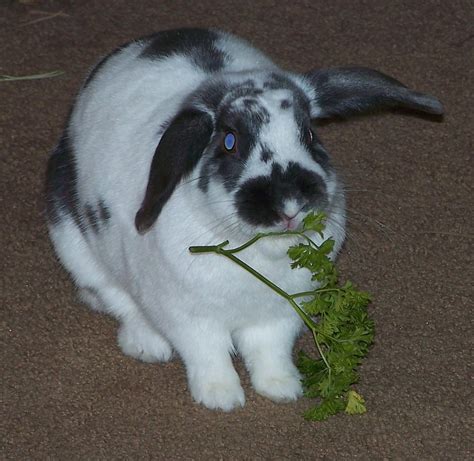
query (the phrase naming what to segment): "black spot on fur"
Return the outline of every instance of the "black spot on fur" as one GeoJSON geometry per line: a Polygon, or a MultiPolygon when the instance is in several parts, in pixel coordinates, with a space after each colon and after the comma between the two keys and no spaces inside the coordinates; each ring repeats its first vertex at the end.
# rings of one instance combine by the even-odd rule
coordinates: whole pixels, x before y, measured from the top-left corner
{"type": "Polygon", "coordinates": [[[46,189],[47,211],[48,220],[52,224],[59,222],[62,214],[67,214],[73,217],[76,223],[79,223],[78,199],[76,186],[77,180],[77,174],[74,154],[66,130],[63,134],[59,142],[53,152],[48,162],[46,177],[46,189]]]}
{"type": "Polygon", "coordinates": [[[291,161],[285,171],[279,164],[274,164],[270,176],[260,176],[248,180],[242,185],[236,195],[235,202],[240,217],[245,221],[256,226],[270,226],[276,224],[280,219],[280,214],[287,199],[296,200],[302,207],[324,209],[327,204],[327,198],[326,187],[321,177],[315,173],[305,169],[291,161]]]}
{"type": "Polygon", "coordinates": [[[268,147],[264,146],[263,145],[262,150],[260,156],[261,160],[265,163],[267,163],[273,158],[273,154],[271,150],[268,147]]]}
{"type": "MultiPolygon", "coordinates": [[[[246,88],[238,87],[231,91],[231,95],[227,104],[222,107],[219,116],[227,118],[231,128],[234,126],[239,133],[241,129],[247,135],[252,133],[257,135],[262,125],[270,122],[270,114],[266,108],[255,98],[255,90],[251,88],[246,88]]],[[[255,141],[251,145],[255,145],[255,141]]]]}
{"type": "Polygon", "coordinates": [[[98,204],[98,210],[99,218],[102,224],[107,224],[111,217],[111,213],[106,205],[103,200],[100,200],[98,204]]]}
{"type": "Polygon", "coordinates": [[[242,84],[236,84],[229,92],[229,98],[233,100],[243,97],[254,97],[262,94],[264,90],[257,88],[253,86],[246,86],[242,84]]]}
{"type": "Polygon", "coordinates": [[[251,108],[247,107],[248,111],[247,115],[251,121],[252,124],[257,125],[260,130],[261,124],[268,124],[270,121],[270,115],[266,108],[260,105],[255,105],[251,108]]]}
{"type": "Polygon", "coordinates": [[[70,216],[83,233],[90,229],[97,233],[99,232],[102,226],[106,225],[111,217],[110,211],[103,200],[99,200],[98,205],[86,204],[82,206],[79,201],[77,189],[77,173],[74,153],[69,140],[67,129],[66,129],[48,161],[46,176],[46,195],[47,215],[49,223],[53,225],[59,223],[63,216],[70,216]]]}
{"type": "Polygon", "coordinates": [[[256,123],[260,125],[265,124],[270,122],[270,114],[266,108],[260,104],[258,100],[254,98],[247,97],[242,100],[243,105],[246,110],[246,115],[256,123]]]}
{"type": "Polygon", "coordinates": [[[99,221],[98,212],[89,204],[84,205],[84,214],[82,217],[81,221],[85,229],[90,228],[96,233],[100,232],[99,231],[99,221]]]}
{"type": "Polygon", "coordinates": [[[283,109],[290,109],[292,106],[296,124],[303,129],[301,137],[303,141],[304,133],[304,128],[310,126],[310,102],[301,88],[289,78],[274,71],[264,83],[264,88],[271,90],[286,90],[291,92],[293,97],[293,101],[289,101],[285,99],[281,102],[280,107],[283,109]]]}
{"type": "Polygon", "coordinates": [[[185,28],[174,30],[162,31],[147,38],[148,43],[142,52],[141,57],[149,59],[160,59],[172,56],[178,54],[184,55],[192,59],[194,63],[207,72],[216,72],[222,69],[229,58],[224,52],[217,48],[216,42],[219,37],[217,33],[209,30],[193,28],[185,28]]]}
{"type": "Polygon", "coordinates": [[[254,88],[256,87],[256,83],[255,81],[251,79],[247,79],[241,83],[242,86],[254,88]]]}
{"type": "Polygon", "coordinates": [[[80,227],[83,232],[90,229],[96,233],[98,233],[101,231],[102,227],[106,225],[111,216],[110,213],[103,200],[100,200],[95,207],[89,203],[84,206],[84,211],[80,217],[80,227]]]}
{"type": "Polygon", "coordinates": [[[258,102],[256,99],[250,98],[245,98],[244,100],[243,98],[243,103],[246,108],[251,110],[254,108],[258,108],[258,102]]]}

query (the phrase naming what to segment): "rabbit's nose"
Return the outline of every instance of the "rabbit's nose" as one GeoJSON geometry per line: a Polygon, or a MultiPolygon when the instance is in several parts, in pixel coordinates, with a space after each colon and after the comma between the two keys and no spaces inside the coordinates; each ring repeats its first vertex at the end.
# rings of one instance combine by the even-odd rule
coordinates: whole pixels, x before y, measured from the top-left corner
{"type": "Polygon", "coordinates": [[[299,215],[303,208],[300,203],[293,200],[288,200],[285,204],[282,210],[278,213],[283,225],[286,230],[293,230],[297,228],[301,221],[299,215]]]}
{"type": "Polygon", "coordinates": [[[283,218],[292,219],[294,218],[302,211],[303,207],[300,202],[294,199],[290,199],[285,201],[281,210],[280,214],[283,218]]]}

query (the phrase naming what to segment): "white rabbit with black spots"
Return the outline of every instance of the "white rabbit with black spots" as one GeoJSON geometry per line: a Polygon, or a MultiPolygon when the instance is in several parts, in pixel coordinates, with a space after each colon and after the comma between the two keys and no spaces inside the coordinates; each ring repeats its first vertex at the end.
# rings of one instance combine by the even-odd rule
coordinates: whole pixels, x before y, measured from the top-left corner
{"type": "MultiPolygon", "coordinates": [[[[125,354],[147,362],[170,360],[174,349],[185,363],[190,390],[194,399],[208,407],[229,410],[244,404],[244,393],[231,360],[234,353],[242,355],[256,391],[276,401],[295,400],[302,392],[299,374],[292,360],[292,348],[303,323],[287,303],[250,275],[218,255],[191,255],[187,247],[230,240],[233,247],[243,243],[258,231],[296,229],[309,210],[322,211],[327,215],[326,237],[332,236],[336,242],[333,259],[344,241],[345,215],[343,190],[328,155],[312,128],[311,121],[320,117],[343,116],[384,107],[399,106],[441,115],[443,109],[436,98],[409,90],[399,82],[376,71],[363,68],[338,68],[298,74],[279,69],[267,56],[239,38],[220,31],[199,29],[168,30],[124,45],[103,59],[90,74],[79,92],[62,136],[49,161],[47,176],[48,223],[50,235],[61,262],[74,278],[83,299],[94,308],[115,316],[120,323],[117,341],[125,354]]],[[[300,292],[311,288],[310,273],[303,269],[291,270],[286,250],[291,242],[286,238],[259,242],[245,251],[244,260],[288,292],[300,292]]]]}

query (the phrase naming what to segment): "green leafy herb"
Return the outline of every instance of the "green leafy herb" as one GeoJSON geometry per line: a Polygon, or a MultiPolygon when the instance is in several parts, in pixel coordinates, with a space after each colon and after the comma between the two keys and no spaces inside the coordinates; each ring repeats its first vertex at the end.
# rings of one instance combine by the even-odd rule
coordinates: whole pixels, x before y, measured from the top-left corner
{"type": "Polygon", "coordinates": [[[357,368],[367,354],[374,337],[374,325],[368,314],[367,307],[370,301],[370,294],[357,290],[350,281],[341,286],[338,281],[338,273],[334,264],[329,258],[335,242],[330,238],[317,245],[309,236],[315,233],[323,237],[325,215],[310,213],[303,221],[302,231],[292,231],[260,233],[238,248],[227,249],[228,241],[213,246],[194,246],[189,249],[192,253],[215,253],[225,256],[253,275],[286,300],[297,313],[311,332],[318,355],[316,358],[300,351],[297,364],[303,376],[303,385],[306,397],[318,399],[318,403],[304,414],[305,418],[311,420],[323,420],[334,414],[344,411],[349,414],[363,414],[366,410],[364,398],[350,387],[358,381],[357,368]],[[240,259],[234,254],[246,249],[261,239],[279,237],[289,235],[301,237],[301,243],[291,246],[287,251],[293,269],[302,268],[309,270],[315,283],[315,290],[299,293],[289,294],[240,259]]]}

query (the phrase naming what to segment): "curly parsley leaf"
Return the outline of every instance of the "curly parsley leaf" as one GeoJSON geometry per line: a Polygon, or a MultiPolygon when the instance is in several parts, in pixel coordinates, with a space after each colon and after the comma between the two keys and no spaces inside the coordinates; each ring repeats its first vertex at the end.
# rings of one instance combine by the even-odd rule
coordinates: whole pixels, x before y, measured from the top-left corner
{"type": "Polygon", "coordinates": [[[347,404],[345,410],[346,413],[351,414],[362,414],[366,412],[365,401],[362,396],[355,391],[351,389],[348,393],[347,404]]]}

